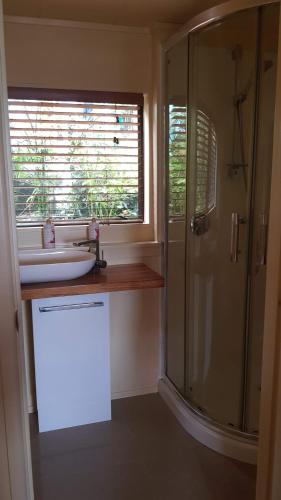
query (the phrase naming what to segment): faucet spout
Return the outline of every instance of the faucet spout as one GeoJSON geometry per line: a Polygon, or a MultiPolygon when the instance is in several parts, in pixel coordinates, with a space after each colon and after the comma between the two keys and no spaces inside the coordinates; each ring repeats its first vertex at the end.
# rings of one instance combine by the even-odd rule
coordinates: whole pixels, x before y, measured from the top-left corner
{"type": "Polygon", "coordinates": [[[74,246],[78,247],[83,246],[89,246],[89,252],[94,253],[96,256],[96,260],[100,261],[100,255],[99,240],[95,239],[90,239],[92,240],[86,240],[78,242],[74,242],[73,245],[74,246]]]}

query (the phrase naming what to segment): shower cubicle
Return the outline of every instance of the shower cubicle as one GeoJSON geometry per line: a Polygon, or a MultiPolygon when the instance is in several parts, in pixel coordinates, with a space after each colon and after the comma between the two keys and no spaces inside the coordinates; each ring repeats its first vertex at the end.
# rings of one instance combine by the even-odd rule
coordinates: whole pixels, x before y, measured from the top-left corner
{"type": "Polygon", "coordinates": [[[259,415],[266,271],[267,230],[270,199],[271,173],[279,15],[279,3],[253,1],[231,2],[203,13],[168,41],[165,46],[165,156],[166,176],[165,257],[166,275],[165,320],[165,373],[160,386],[160,391],[187,429],[204,443],[224,453],[254,463],[259,426],[259,415]]]}

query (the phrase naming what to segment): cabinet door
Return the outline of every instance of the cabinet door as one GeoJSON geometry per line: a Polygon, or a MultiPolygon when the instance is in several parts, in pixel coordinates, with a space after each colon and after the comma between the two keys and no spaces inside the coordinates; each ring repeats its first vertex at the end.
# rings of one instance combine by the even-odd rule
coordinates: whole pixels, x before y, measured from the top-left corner
{"type": "Polygon", "coordinates": [[[32,305],[37,402],[39,426],[40,432],[56,429],[82,425],[111,419],[110,369],[108,293],[93,295],[75,296],[33,300],[32,305]]]}

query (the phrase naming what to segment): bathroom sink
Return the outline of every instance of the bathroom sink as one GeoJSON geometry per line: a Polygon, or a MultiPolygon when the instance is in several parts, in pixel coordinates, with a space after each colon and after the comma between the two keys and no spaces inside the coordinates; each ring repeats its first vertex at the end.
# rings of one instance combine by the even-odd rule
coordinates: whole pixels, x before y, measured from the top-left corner
{"type": "Polygon", "coordinates": [[[95,255],[86,251],[81,250],[63,249],[37,249],[33,250],[25,250],[19,251],[20,277],[21,283],[30,283],[55,281],[75,279],[89,272],[95,263],[95,255]]]}

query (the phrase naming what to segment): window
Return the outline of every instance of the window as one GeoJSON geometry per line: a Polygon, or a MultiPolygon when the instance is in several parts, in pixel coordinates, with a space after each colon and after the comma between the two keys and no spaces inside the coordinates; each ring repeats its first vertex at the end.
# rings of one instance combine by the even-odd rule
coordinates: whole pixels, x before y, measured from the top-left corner
{"type": "Polygon", "coordinates": [[[16,214],[18,223],[37,224],[50,217],[57,222],[70,223],[85,221],[94,215],[102,221],[131,222],[143,222],[144,206],[143,133],[143,96],[139,94],[65,91],[9,88],[9,112],[16,214]]]}

